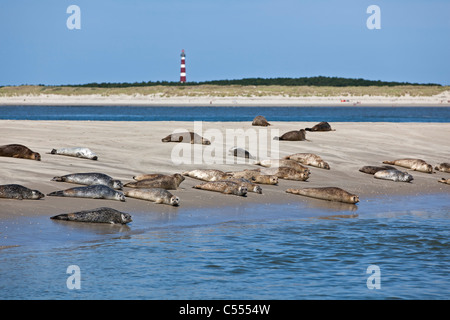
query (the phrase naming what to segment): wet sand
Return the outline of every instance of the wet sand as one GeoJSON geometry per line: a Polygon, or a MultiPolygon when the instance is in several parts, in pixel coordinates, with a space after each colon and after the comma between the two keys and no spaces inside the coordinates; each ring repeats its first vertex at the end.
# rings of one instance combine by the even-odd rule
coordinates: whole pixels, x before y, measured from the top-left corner
{"type": "MultiPolygon", "coordinates": [[[[172,155],[173,149],[181,146],[176,143],[164,143],[160,140],[177,129],[194,130],[193,122],[113,122],[73,121],[25,121],[1,120],[0,125],[0,145],[17,143],[25,145],[42,156],[42,161],[0,157],[0,184],[20,184],[46,193],[78,186],[74,184],[51,181],[52,177],[79,172],[99,172],[107,174],[126,183],[131,181],[134,175],[148,173],[161,173],[172,174],[194,169],[213,168],[225,171],[236,171],[260,167],[250,163],[234,163],[206,164],[205,160],[211,160],[208,150],[223,151],[223,163],[229,147],[225,140],[227,129],[253,129],[261,139],[261,134],[267,133],[270,150],[270,135],[279,129],[279,133],[312,126],[317,123],[303,122],[275,122],[268,128],[254,127],[248,122],[202,122],[203,133],[209,130],[222,133],[224,138],[214,140],[210,146],[196,146],[204,157],[200,164],[174,164],[172,155]],[[52,149],[63,147],[88,147],[100,157],[97,161],[49,154],[52,149]]],[[[279,157],[299,152],[315,153],[330,164],[331,170],[310,167],[311,175],[307,181],[297,181],[281,180],[277,186],[261,185],[264,194],[249,193],[247,198],[194,189],[191,187],[202,181],[187,177],[181,184],[179,189],[170,191],[181,198],[180,208],[214,208],[229,206],[237,206],[251,203],[260,204],[307,202],[313,205],[328,207],[343,205],[285,193],[288,188],[336,186],[358,195],[361,200],[395,194],[414,195],[450,192],[450,186],[436,182],[443,177],[449,178],[450,174],[441,172],[431,174],[409,171],[415,177],[412,183],[395,182],[376,179],[372,176],[358,171],[360,167],[367,165],[381,165],[382,161],[403,158],[420,158],[434,166],[443,162],[450,162],[450,146],[447,141],[450,134],[450,124],[424,123],[330,123],[336,131],[328,132],[307,132],[306,136],[309,141],[279,141],[279,157]]],[[[0,219],[22,216],[38,216],[49,217],[56,214],[107,206],[126,212],[151,212],[166,213],[177,212],[179,208],[131,198],[124,202],[110,200],[46,197],[40,200],[18,200],[0,199],[0,219]]],[[[260,147],[257,152],[268,154],[265,146],[260,147]]],[[[407,169],[398,167],[402,172],[407,169]]]]}

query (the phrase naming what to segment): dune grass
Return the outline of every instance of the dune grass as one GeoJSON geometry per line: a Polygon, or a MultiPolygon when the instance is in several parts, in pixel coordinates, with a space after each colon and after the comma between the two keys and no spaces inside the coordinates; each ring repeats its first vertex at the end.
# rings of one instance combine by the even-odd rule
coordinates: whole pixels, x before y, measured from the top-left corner
{"type": "Polygon", "coordinates": [[[165,97],[178,97],[182,96],[193,97],[202,97],[206,96],[215,97],[256,97],[273,96],[296,97],[308,97],[317,96],[321,97],[336,96],[392,96],[396,97],[407,96],[433,96],[450,90],[450,86],[425,86],[415,85],[393,86],[368,86],[342,87],[320,86],[256,86],[226,85],[168,86],[152,86],[117,88],[77,87],[65,86],[37,86],[24,85],[22,86],[6,86],[0,88],[0,97],[51,95],[65,95],[69,96],[86,95],[92,95],[92,94],[104,96],[123,95],[147,95],[165,97]]]}

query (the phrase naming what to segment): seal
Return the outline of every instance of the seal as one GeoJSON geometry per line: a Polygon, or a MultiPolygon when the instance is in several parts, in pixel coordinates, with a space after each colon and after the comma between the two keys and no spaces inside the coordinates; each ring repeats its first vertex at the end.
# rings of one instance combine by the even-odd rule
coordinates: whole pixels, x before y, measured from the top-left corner
{"type": "Polygon", "coordinates": [[[255,162],[254,164],[259,165],[265,167],[289,167],[294,169],[300,172],[305,172],[310,173],[310,170],[306,167],[297,162],[297,161],[289,159],[266,159],[268,160],[263,160],[255,162]]]}
{"type": "Polygon", "coordinates": [[[305,128],[306,131],[336,131],[336,130],[331,128],[330,124],[327,122],[321,122],[315,125],[311,128],[305,128]]]}
{"type": "Polygon", "coordinates": [[[450,177],[449,179],[441,178],[442,179],[437,181],[445,184],[449,184],[450,186],[450,177]]]}
{"type": "Polygon", "coordinates": [[[253,119],[252,126],[269,126],[271,125],[266,119],[264,116],[258,115],[260,116],[257,116],[253,119]]]}
{"type": "Polygon", "coordinates": [[[289,167],[271,167],[269,168],[259,169],[262,174],[269,175],[274,175],[281,179],[299,181],[306,181],[309,177],[309,172],[301,172],[293,168],[289,167]]]}
{"type": "Polygon", "coordinates": [[[168,190],[176,190],[179,186],[185,179],[181,174],[177,173],[172,175],[154,174],[142,175],[132,177],[138,181],[128,183],[124,185],[125,187],[136,188],[162,188],[168,190]]]}
{"type": "Polygon", "coordinates": [[[315,154],[309,153],[297,153],[285,157],[282,159],[288,159],[296,161],[302,164],[307,165],[313,166],[318,168],[322,168],[330,171],[330,167],[328,163],[324,161],[321,157],[315,154]]]}
{"type": "Polygon", "coordinates": [[[8,184],[6,185],[0,185],[0,198],[16,199],[21,200],[23,199],[36,200],[40,199],[44,197],[44,194],[37,190],[33,190],[18,184],[8,184]]]}
{"type": "Polygon", "coordinates": [[[0,156],[5,157],[9,157],[27,159],[39,161],[41,161],[41,157],[39,153],[33,151],[27,147],[23,145],[17,144],[8,144],[10,145],[6,145],[0,146],[0,156]]]}
{"type": "Polygon", "coordinates": [[[389,170],[384,170],[378,171],[374,174],[374,178],[387,180],[391,180],[397,182],[409,182],[413,180],[414,180],[413,176],[406,172],[403,172],[396,169],[391,169],[389,170]]]}
{"type": "Polygon", "coordinates": [[[255,157],[250,154],[247,150],[240,148],[236,147],[232,147],[229,151],[229,155],[231,155],[236,157],[240,157],[248,159],[256,159],[255,157]]]}
{"type": "Polygon", "coordinates": [[[384,164],[388,164],[395,165],[408,168],[416,171],[428,173],[432,173],[433,172],[433,168],[431,165],[420,159],[413,159],[408,158],[404,159],[400,159],[391,161],[383,161],[384,164]]]}
{"type": "Polygon", "coordinates": [[[364,166],[360,168],[359,171],[364,173],[374,175],[376,172],[384,170],[393,170],[397,169],[391,166],[364,166]]]}
{"type": "Polygon", "coordinates": [[[259,170],[261,169],[256,169],[258,170],[248,170],[232,172],[226,172],[227,176],[235,178],[243,178],[251,181],[255,183],[260,184],[277,185],[278,183],[278,177],[274,175],[268,175],[262,174],[259,170]]]}
{"type": "Polygon", "coordinates": [[[86,159],[94,160],[98,160],[98,156],[88,148],[82,147],[74,147],[72,148],[66,148],[52,149],[50,153],[51,154],[63,155],[68,156],[86,159]]]}
{"type": "Polygon", "coordinates": [[[76,173],[74,174],[70,174],[62,176],[55,176],[51,181],[65,182],[78,184],[85,185],[105,185],[111,187],[109,188],[117,189],[121,190],[123,188],[123,184],[120,180],[116,180],[109,176],[105,174],[101,173],[76,173]]]}
{"type": "Polygon", "coordinates": [[[287,189],[286,192],[289,193],[301,195],[314,198],[325,200],[341,202],[354,204],[359,202],[359,197],[344,190],[340,188],[334,187],[324,187],[320,188],[314,188],[292,189],[287,189]]]}
{"type": "Polygon", "coordinates": [[[118,224],[126,224],[132,222],[132,218],[130,214],[119,211],[111,208],[105,207],[95,209],[91,210],[87,210],[71,213],[60,214],[55,216],[50,217],[50,219],[57,220],[71,221],[78,222],[103,223],[118,224]]]}
{"type": "Polygon", "coordinates": [[[121,192],[104,185],[91,185],[89,186],[81,187],[77,187],[59,191],[52,192],[48,194],[48,196],[71,197],[85,198],[102,199],[114,200],[125,201],[125,195],[121,192]]]}
{"type": "Polygon", "coordinates": [[[207,182],[197,185],[193,186],[193,188],[204,190],[219,192],[223,193],[224,194],[230,194],[240,196],[246,196],[248,191],[246,187],[239,184],[235,182],[229,181],[209,181],[211,182],[207,182]]]}
{"type": "Polygon", "coordinates": [[[194,170],[181,173],[185,176],[189,176],[189,177],[205,181],[217,181],[221,180],[226,179],[227,174],[224,172],[220,170],[212,169],[196,169],[194,170]]]}
{"type": "Polygon", "coordinates": [[[283,136],[278,137],[274,137],[273,140],[277,140],[294,141],[303,141],[307,140],[306,137],[305,129],[301,129],[297,131],[296,130],[287,132],[282,135],[283,136]]]}
{"type": "Polygon", "coordinates": [[[248,191],[260,194],[262,194],[262,188],[258,185],[247,179],[243,178],[238,178],[230,177],[226,180],[223,181],[230,181],[235,182],[241,185],[242,186],[246,187],[248,191]]]}
{"type": "Polygon", "coordinates": [[[440,164],[436,166],[435,165],[435,170],[443,172],[446,172],[450,173],[450,163],[442,163],[440,164]]]}
{"type": "Polygon", "coordinates": [[[180,133],[174,133],[169,135],[162,139],[162,142],[182,142],[186,143],[197,144],[210,145],[211,143],[209,140],[202,137],[196,133],[192,132],[184,132],[180,133]]]}
{"type": "Polygon", "coordinates": [[[180,202],[179,197],[175,196],[167,190],[162,188],[146,188],[144,189],[136,189],[125,192],[125,196],[133,198],[151,201],[160,204],[165,204],[174,206],[178,206],[180,202]]]}
{"type": "Polygon", "coordinates": [[[176,173],[172,175],[158,174],[145,174],[134,176],[133,175],[133,179],[137,181],[150,179],[161,178],[168,178],[176,180],[178,183],[178,185],[182,183],[181,182],[185,180],[184,176],[178,173],[176,173]]]}

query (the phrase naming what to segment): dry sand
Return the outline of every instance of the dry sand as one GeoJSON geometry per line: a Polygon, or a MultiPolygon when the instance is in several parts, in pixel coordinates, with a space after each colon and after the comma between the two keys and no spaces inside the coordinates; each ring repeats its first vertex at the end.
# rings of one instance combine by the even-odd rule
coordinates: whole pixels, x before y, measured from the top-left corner
{"type": "MultiPolygon", "coordinates": [[[[187,177],[178,190],[171,192],[180,197],[182,208],[211,208],[255,203],[260,204],[306,202],[319,206],[339,205],[325,201],[311,199],[285,193],[286,188],[336,186],[359,195],[362,202],[393,194],[420,194],[450,192],[450,186],[436,182],[442,177],[450,178],[450,174],[441,172],[430,174],[412,171],[415,180],[411,183],[394,182],[376,179],[357,170],[364,165],[381,165],[382,161],[408,157],[422,159],[433,165],[443,162],[450,162],[450,124],[424,123],[331,123],[336,132],[308,132],[307,137],[310,141],[295,142],[279,141],[280,156],[301,152],[316,153],[330,164],[331,170],[327,170],[311,167],[311,177],[305,182],[281,180],[278,186],[261,185],[264,194],[249,193],[247,198],[194,189],[191,187],[201,181],[187,177]]],[[[0,157],[0,184],[19,184],[39,190],[46,194],[53,191],[74,187],[79,185],[51,181],[52,177],[79,172],[101,172],[126,182],[132,181],[133,175],[147,173],[175,173],[198,168],[215,168],[225,171],[234,171],[259,167],[249,163],[224,164],[228,146],[224,140],[217,139],[209,146],[196,146],[202,151],[214,149],[223,151],[223,158],[219,158],[221,164],[173,164],[171,153],[182,145],[177,143],[162,143],[161,139],[176,129],[194,130],[193,122],[102,122],[80,121],[24,121],[2,120],[0,124],[0,145],[16,143],[25,145],[42,155],[42,161],[0,157]],[[63,147],[88,147],[100,157],[97,161],[58,155],[47,154],[53,149],[63,147]]],[[[178,208],[136,199],[127,198],[126,202],[108,200],[47,197],[37,201],[0,199],[0,217],[43,215],[47,217],[56,214],[107,206],[126,212],[176,212],[178,208]]],[[[247,122],[202,122],[203,133],[211,129],[218,130],[225,136],[227,129],[251,129],[258,134],[267,133],[271,143],[270,134],[277,130],[281,133],[295,129],[310,127],[316,123],[302,122],[274,122],[270,128],[253,127],[247,122]]],[[[262,146],[260,150],[263,155],[267,150],[262,146]]],[[[205,152],[204,160],[212,159],[205,152]]]]}
{"type": "Polygon", "coordinates": [[[126,94],[106,95],[97,94],[81,95],[66,95],[48,94],[34,95],[0,96],[0,105],[112,105],[147,106],[423,106],[450,106],[450,91],[444,91],[442,93],[430,96],[412,96],[407,94],[400,96],[373,96],[369,95],[359,96],[294,96],[290,97],[278,95],[272,96],[264,96],[260,97],[256,96],[222,96],[174,96],[166,97],[159,94],[152,94],[148,95],[138,94],[130,95],[126,94]]]}

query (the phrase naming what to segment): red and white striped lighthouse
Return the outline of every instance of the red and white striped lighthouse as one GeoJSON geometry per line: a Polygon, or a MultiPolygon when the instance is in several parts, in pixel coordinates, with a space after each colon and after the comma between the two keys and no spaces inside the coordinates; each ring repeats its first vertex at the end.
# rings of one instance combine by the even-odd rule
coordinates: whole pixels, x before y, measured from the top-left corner
{"type": "Polygon", "coordinates": [[[186,81],[186,75],[185,58],[185,53],[183,48],[181,55],[181,66],[180,77],[180,81],[181,83],[185,83],[186,81]]]}

